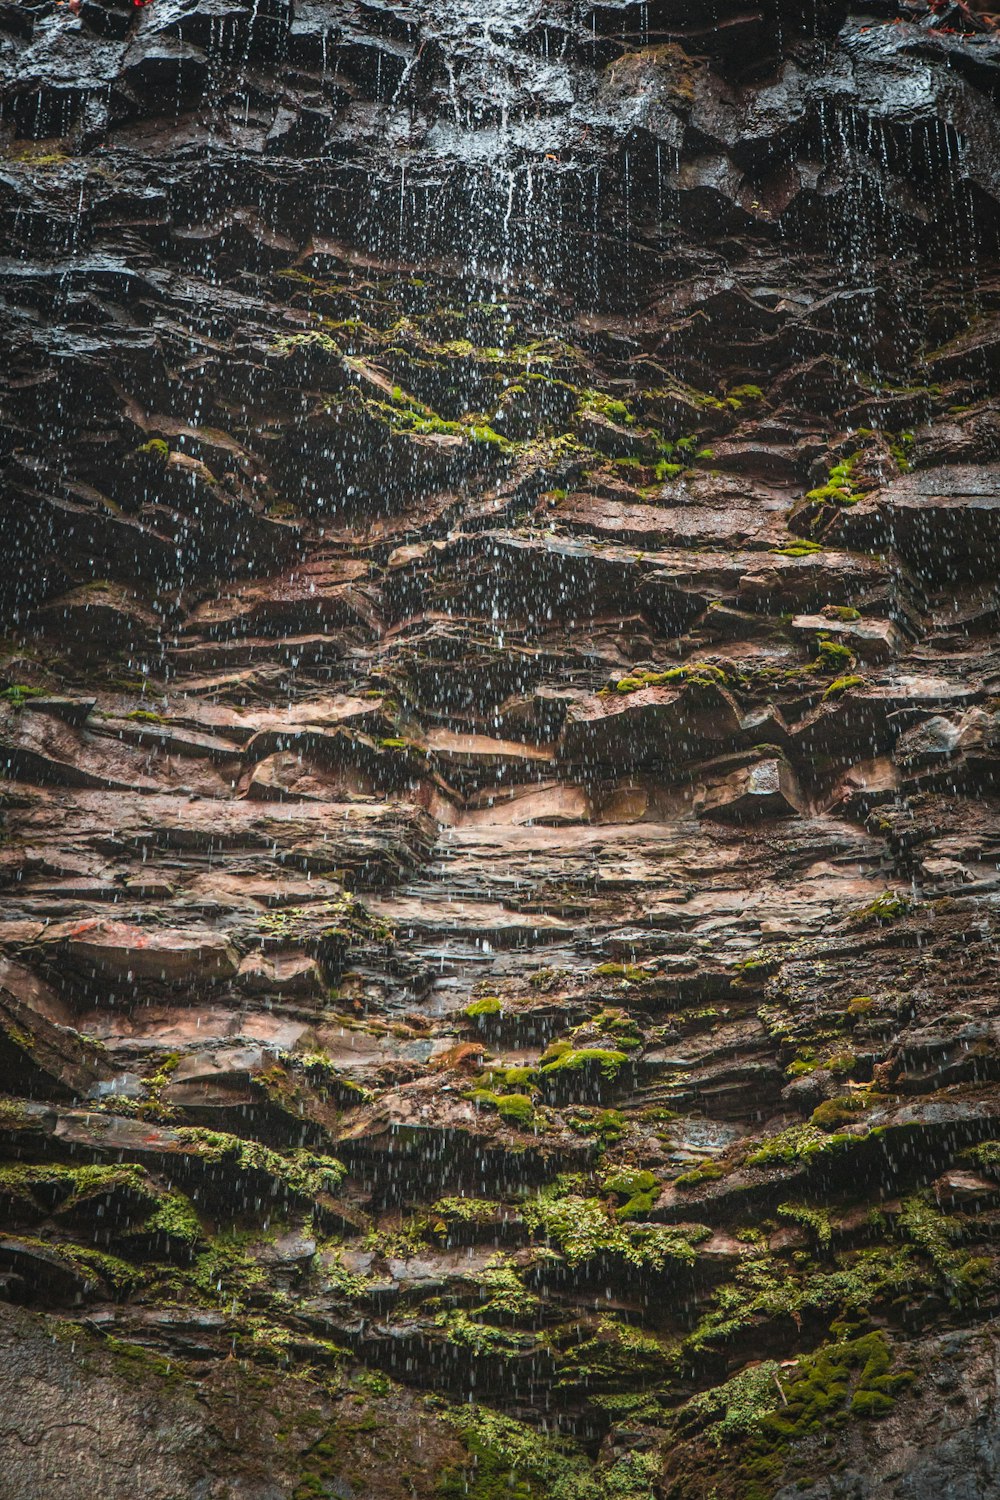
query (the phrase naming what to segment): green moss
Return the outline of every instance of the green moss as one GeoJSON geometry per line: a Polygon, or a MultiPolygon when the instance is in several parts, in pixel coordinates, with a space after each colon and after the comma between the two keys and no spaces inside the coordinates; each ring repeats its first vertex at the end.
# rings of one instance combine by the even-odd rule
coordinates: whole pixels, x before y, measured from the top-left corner
{"type": "Polygon", "coordinates": [[[55,1162],[39,1163],[19,1163],[0,1166],[0,1192],[26,1200],[40,1193],[46,1201],[59,1203],[60,1208],[72,1208],[93,1197],[110,1195],[119,1189],[129,1191],[139,1199],[156,1200],[159,1194],[142,1167],[136,1164],[123,1163],[111,1165],[97,1164],[69,1167],[55,1162]]]}
{"type": "Polygon", "coordinates": [[[817,641],[817,658],[813,665],[814,669],[821,672],[830,671],[836,671],[851,664],[854,659],[851,650],[846,646],[821,635],[817,641]]]}
{"type": "Polygon", "coordinates": [[[266,1297],[268,1279],[266,1270],[246,1252],[247,1234],[231,1231],[212,1238],[203,1252],[196,1258],[190,1274],[191,1282],[204,1297],[234,1312],[249,1302],[266,1297]]]}
{"type": "Polygon", "coordinates": [[[153,438],[140,446],[135,450],[137,454],[147,457],[162,465],[166,463],[170,455],[170,449],[168,443],[162,439],[153,438]]]}
{"type": "Polygon", "coordinates": [[[890,440],[890,452],[900,473],[908,473],[912,467],[913,448],[915,443],[915,435],[911,432],[903,432],[894,440],[890,440]]]}
{"type": "Polygon", "coordinates": [[[593,976],[599,978],[620,979],[632,984],[642,984],[654,977],[642,966],[611,962],[598,965],[591,971],[593,976]]]}
{"type": "Polygon", "coordinates": [[[811,1124],[793,1126],[766,1140],[747,1157],[747,1165],[754,1166],[792,1165],[801,1161],[806,1161],[826,1153],[835,1153],[855,1148],[869,1137],[863,1135],[841,1134],[829,1135],[811,1124]]]}
{"type": "Polygon", "coordinates": [[[18,1236],[18,1242],[41,1253],[53,1255],[92,1284],[97,1280],[103,1281],[115,1296],[126,1296],[142,1279],[142,1272],[127,1261],[89,1246],[23,1236],[18,1236]]]}
{"type": "Polygon", "coordinates": [[[538,1080],[538,1069],[529,1065],[519,1065],[497,1071],[490,1069],[490,1079],[499,1079],[504,1085],[505,1091],[509,1093],[523,1092],[534,1087],[538,1080]]]}
{"type": "Polygon", "coordinates": [[[280,1153],[258,1142],[223,1133],[195,1127],[182,1127],[176,1132],[185,1145],[208,1162],[227,1162],[239,1171],[256,1171],[270,1177],[287,1192],[308,1199],[315,1199],[319,1194],[336,1191],[345,1173],[344,1165],[334,1158],[313,1153],[303,1148],[280,1153]]]}
{"type": "Polygon", "coordinates": [[[619,1257],[632,1265],[657,1270],[674,1261],[692,1265],[695,1259],[694,1245],[711,1233],[701,1226],[646,1226],[629,1230],[612,1215],[602,1201],[564,1190],[557,1184],[541,1191],[536,1198],[523,1204],[522,1217],[530,1229],[555,1243],[571,1267],[603,1255],[619,1257]]]}
{"type": "Polygon", "coordinates": [[[289,1086],[288,1074],[303,1075],[311,1086],[325,1097],[331,1097],[340,1105],[348,1107],[369,1102],[372,1097],[371,1092],[345,1075],[344,1071],[325,1053],[314,1052],[296,1053],[281,1049],[277,1054],[278,1068],[257,1076],[269,1097],[293,1109],[301,1108],[296,1099],[294,1082],[289,1086]]]}
{"type": "Polygon", "coordinates": [[[857,1066],[857,1057],[853,1052],[843,1051],[826,1056],[823,1062],[823,1067],[837,1077],[847,1077],[854,1073],[857,1066]]]}
{"type": "MultiPolygon", "coordinates": [[[[342,1297],[352,1301],[362,1300],[368,1297],[374,1277],[356,1273],[349,1270],[339,1255],[323,1257],[321,1274],[323,1283],[329,1290],[342,1297]]],[[[385,1253],[379,1245],[366,1243],[366,1248],[375,1249],[377,1253],[385,1253]]]]}
{"type": "Polygon", "coordinates": [[[502,1003],[499,998],[492,996],[484,997],[469,1004],[464,1010],[464,1014],[467,1018],[472,1019],[499,1015],[503,1008],[502,1003]]]}
{"type": "Polygon", "coordinates": [[[7,1097],[0,1097],[0,1130],[21,1130],[30,1128],[32,1124],[32,1115],[21,1101],[7,1097]]]}
{"type": "Polygon", "coordinates": [[[169,1239],[192,1245],[203,1239],[203,1230],[197,1214],[189,1199],[179,1192],[170,1192],[144,1224],[141,1229],[144,1234],[164,1235],[169,1239]]]}
{"type": "Polygon", "coordinates": [[[110,1335],[104,1335],[103,1346],[111,1355],[115,1363],[137,1388],[141,1388],[151,1380],[172,1385],[179,1384],[184,1375],[175,1362],[141,1345],[118,1339],[110,1335]]]}
{"type": "Polygon", "coordinates": [[[773,1256],[765,1244],[759,1244],[738,1264],[730,1280],[717,1289],[713,1308],[705,1314],[685,1341],[684,1350],[693,1357],[717,1350],[742,1329],[779,1324],[789,1331],[807,1316],[870,1316],[873,1307],[905,1297],[908,1302],[930,1288],[934,1280],[923,1270],[908,1247],[884,1246],[849,1252],[827,1268],[820,1268],[808,1253],[792,1265],[773,1256]]]}
{"type": "Polygon", "coordinates": [[[271,352],[281,357],[289,356],[299,349],[316,350],[339,358],[343,352],[340,346],[329,334],[319,330],[312,330],[298,334],[278,336],[271,344],[271,352]]]}
{"type": "Polygon", "coordinates": [[[766,950],[759,950],[733,965],[735,975],[738,981],[756,981],[774,974],[781,967],[782,959],[781,954],[766,950]]]}
{"type": "Polygon", "coordinates": [[[898,1228],[903,1235],[920,1249],[947,1279],[957,1268],[958,1258],[952,1244],[961,1237],[962,1227],[959,1221],[940,1212],[929,1195],[917,1193],[903,1201],[898,1220],[898,1228]]]}
{"type": "Polygon", "coordinates": [[[827,1346],[800,1360],[796,1376],[784,1386],[786,1404],[763,1419],[762,1425],[766,1434],[788,1441],[831,1428],[841,1427],[852,1417],[871,1419],[887,1415],[893,1408],[898,1392],[914,1381],[914,1372],[906,1370],[891,1374],[892,1354],[885,1334],[874,1332],[858,1338],[827,1346]]]}
{"type": "Polygon", "coordinates": [[[989,1284],[995,1280],[996,1262],[988,1256],[973,1256],[953,1267],[949,1275],[955,1291],[952,1303],[972,1302],[981,1296],[989,1284]]]}
{"type": "Polygon", "coordinates": [[[745,383],[730,389],[729,395],[743,401],[758,401],[763,399],[764,393],[760,386],[752,383],[745,383]]]}
{"type": "Polygon", "coordinates": [[[865,679],[858,675],[847,675],[839,677],[829,684],[824,693],[824,701],[835,699],[854,689],[865,687],[865,679]]]}
{"type": "Polygon", "coordinates": [[[805,538],[797,539],[782,546],[770,549],[773,554],[794,557],[810,556],[825,550],[821,544],[805,538]]]}
{"type": "Polygon", "coordinates": [[[556,987],[561,981],[569,978],[570,970],[550,967],[542,967],[529,976],[528,981],[531,988],[546,992],[556,987]]]}
{"type": "MultiPolygon", "coordinates": [[[[876,1332],[831,1343],[800,1359],[794,1373],[772,1360],[748,1366],[720,1387],[699,1394],[677,1409],[672,1420],[673,1436],[682,1443],[695,1439],[691,1452],[705,1496],[725,1493],[734,1500],[767,1500],[781,1489],[791,1446],[811,1437],[814,1441],[805,1452],[814,1474],[835,1431],[853,1422],[877,1419],[893,1411],[899,1393],[915,1379],[912,1370],[893,1371],[892,1350],[884,1334],[876,1332]]],[[[808,1488],[809,1480],[801,1477],[797,1488],[808,1488]]]]}
{"type": "Polygon", "coordinates": [[[551,1061],[544,1063],[540,1070],[543,1076],[554,1076],[566,1073],[600,1072],[603,1078],[613,1082],[628,1059],[626,1052],[612,1049],[592,1048],[573,1049],[569,1047],[551,1061]]]}
{"type": "Polygon", "coordinates": [[[875,1006],[875,1001],[872,997],[860,996],[851,999],[848,1003],[845,1014],[850,1019],[858,1019],[871,1013],[875,1006]]]}
{"type": "Polygon", "coordinates": [[[715,1161],[707,1161],[697,1167],[688,1170],[680,1174],[674,1181],[674,1186],[684,1189],[693,1188],[707,1182],[717,1181],[727,1175],[727,1169],[722,1163],[715,1161]]]}
{"type": "Polygon", "coordinates": [[[858,1115],[864,1112],[867,1106],[867,1102],[863,1095],[853,1094],[826,1100],[815,1108],[811,1116],[811,1124],[823,1130],[834,1131],[856,1119],[858,1115]]]}
{"type": "Polygon", "coordinates": [[[630,673],[613,684],[614,691],[626,695],[648,687],[677,686],[690,682],[705,686],[725,683],[727,679],[724,669],[705,662],[698,662],[659,671],[646,671],[630,673]]]}
{"type": "Polygon", "coordinates": [[[463,1463],[446,1468],[439,1477],[436,1493],[440,1500],[601,1500],[589,1461],[569,1443],[545,1437],[532,1429],[485,1407],[468,1406],[455,1411],[451,1420],[467,1456],[463,1463]]]}
{"type": "Polygon", "coordinates": [[[605,1177],[603,1184],[604,1190],[628,1200],[615,1211],[619,1219],[639,1219],[653,1208],[659,1196],[660,1186],[658,1180],[651,1171],[632,1168],[621,1168],[613,1171],[605,1177]]]}
{"type": "Polygon", "coordinates": [[[635,418],[626,402],[595,390],[588,390],[583,393],[580,406],[581,413],[594,412],[619,425],[630,426],[635,425],[635,418]]]}
{"type": "Polygon", "coordinates": [[[647,1332],[617,1317],[607,1316],[600,1320],[596,1333],[563,1349],[559,1362],[556,1389],[591,1393],[594,1389],[616,1391],[661,1385],[677,1372],[677,1351],[647,1332]]]}
{"type": "Polygon", "coordinates": [[[35,142],[15,148],[6,148],[3,153],[7,160],[17,165],[35,170],[48,170],[63,166],[73,159],[69,154],[60,150],[53,151],[42,149],[35,142]]]}
{"type": "Polygon", "coordinates": [[[885,891],[866,906],[854,909],[848,914],[851,925],[857,927],[888,924],[910,915],[914,909],[914,904],[911,899],[897,892],[885,891]]]}
{"type": "Polygon", "coordinates": [[[476,1356],[499,1356],[508,1357],[518,1354],[523,1354],[533,1346],[535,1341],[532,1337],[486,1322],[479,1322],[476,1317],[465,1310],[456,1308],[438,1313],[434,1318],[435,1325],[444,1335],[448,1342],[470,1350],[476,1356]]]}
{"type": "Polygon", "coordinates": [[[169,721],[161,715],[152,711],[140,710],[133,710],[126,714],[124,718],[131,721],[161,725],[169,721]]]}
{"type": "Polygon", "coordinates": [[[714,1446],[719,1447],[737,1438],[758,1432],[764,1418],[777,1408],[781,1400],[779,1380],[782,1368],[775,1360],[766,1360],[761,1363],[749,1366],[719,1386],[698,1394],[678,1409],[677,1416],[682,1433],[694,1424],[714,1446]]]}
{"type": "Polygon", "coordinates": [[[992,1177],[1000,1178],[1000,1140],[987,1140],[965,1150],[962,1155],[971,1160],[992,1177]]]}
{"type": "Polygon", "coordinates": [[[476,1089],[467,1096],[479,1107],[495,1111],[505,1122],[525,1130],[534,1129],[537,1123],[534,1105],[530,1097],[524,1093],[498,1094],[486,1089],[476,1089]]]}
{"type": "MultiPolygon", "coordinates": [[[[576,1029],[576,1035],[581,1031],[611,1035],[620,1049],[633,1051],[642,1046],[643,1038],[636,1021],[626,1010],[616,1007],[605,1007],[581,1027],[576,1029]]],[[[653,977],[646,971],[629,968],[626,972],[625,981],[630,984],[641,983],[653,977]],[[642,978],[635,978],[638,973],[642,978]]]]}
{"type": "Polygon", "coordinates": [[[627,1127],[626,1116],[619,1110],[594,1108],[587,1110],[579,1109],[564,1116],[564,1123],[573,1131],[586,1137],[596,1138],[602,1146],[615,1144],[624,1137],[627,1127]]]}
{"type": "Polygon", "coordinates": [[[540,1304],[539,1297],[525,1288],[523,1281],[513,1262],[499,1253],[478,1274],[476,1279],[480,1288],[487,1293],[487,1301],[473,1311],[477,1317],[502,1316],[520,1319],[534,1316],[540,1304]]]}

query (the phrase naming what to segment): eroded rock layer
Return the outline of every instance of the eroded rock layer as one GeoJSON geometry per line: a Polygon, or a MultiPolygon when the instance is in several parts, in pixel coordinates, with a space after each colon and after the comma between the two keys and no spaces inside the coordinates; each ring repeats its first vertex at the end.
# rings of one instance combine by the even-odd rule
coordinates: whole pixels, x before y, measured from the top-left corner
{"type": "Polygon", "coordinates": [[[4,1479],[11,1500],[461,1497],[477,1500],[875,1500],[1000,1493],[996,1366],[1000,1192],[1000,788],[1000,410],[1000,36],[965,7],[615,0],[152,0],[0,3],[0,391],[4,636],[0,658],[0,1250],[4,1479]]]}

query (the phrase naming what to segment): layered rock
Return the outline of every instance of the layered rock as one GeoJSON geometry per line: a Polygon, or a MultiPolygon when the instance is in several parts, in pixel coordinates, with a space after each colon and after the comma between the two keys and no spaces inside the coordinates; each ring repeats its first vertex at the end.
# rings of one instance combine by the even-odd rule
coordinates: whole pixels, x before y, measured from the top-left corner
{"type": "Polygon", "coordinates": [[[182,0],[54,5],[0,5],[3,510],[0,921],[0,1276],[30,1395],[4,1394],[17,1500],[86,1494],[180,1496],[757,1497],[993,1494],[1000,1116],[995,913],[1000,839],[996,549],[1000,494],[997,34],[963,7],[867,6],[604,4],[182,0]]]}

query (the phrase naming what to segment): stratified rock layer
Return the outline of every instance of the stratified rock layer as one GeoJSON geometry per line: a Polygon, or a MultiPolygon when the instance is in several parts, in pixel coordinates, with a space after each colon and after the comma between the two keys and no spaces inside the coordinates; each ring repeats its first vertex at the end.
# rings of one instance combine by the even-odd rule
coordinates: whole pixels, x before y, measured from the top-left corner
{"type": "Polygon", "coordinates": [[[85,0],[71,7],[0,3],[3,649],[0,658],[0,1147],[0,1265],[5,1493],[15,1500],[460,1497],[476,1500],[858,1500],[996,1496],[1000,1479],[995,1364],[1000,1208],[1000,791],[1000,470],[1000,37],[963,7],[676,3],[407,0],[85,0]]]}

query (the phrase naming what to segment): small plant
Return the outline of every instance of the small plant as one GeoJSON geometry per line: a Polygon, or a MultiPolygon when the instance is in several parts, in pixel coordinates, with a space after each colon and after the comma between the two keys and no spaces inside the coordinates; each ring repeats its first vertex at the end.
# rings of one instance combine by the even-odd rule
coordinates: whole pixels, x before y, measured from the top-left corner
{"type": "Polygon", "coordinates": [[[861,454],[855,453],[849,457],[842,459],[831,468],[825,484],[808,492],[805,499],[816,504],[831,503],[842,506],[855,505],[863,496],[863,492],[858,489],[855,480],[855,469],[861,454]]]}
{"type": "Polygon", "coordinates": [[[865,906],[853,909],[847,916],[851,926],[858,927],[889,924],[909,915],[914,911],[914,902],[908,897],[898,892],[886,891],[865,906]]]}
{"type": "Polygon", "coordinates": [[[44,695],[45,690],[23,684],[14,684],[0,692],[0,698],[16,710],[20,710],[27,700],[44,695]]]}
{"type": "Polygon", "coordinates": [[[832,1228],[829,1215],[825,1210],[814,1206],[790,1202],[778,1205],[778,1216],[794,1221],[807,1229],[814,1235],[821,1249],[829,1249],[832,1242],[832,1228]]]}

